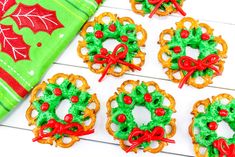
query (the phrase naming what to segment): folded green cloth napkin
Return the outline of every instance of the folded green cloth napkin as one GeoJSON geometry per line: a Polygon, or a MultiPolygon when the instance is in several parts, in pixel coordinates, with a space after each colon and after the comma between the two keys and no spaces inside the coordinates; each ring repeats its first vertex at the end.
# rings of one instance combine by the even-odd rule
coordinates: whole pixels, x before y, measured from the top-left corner
{"type": "Polygon", "coordinates": [[[76,35],[86,21],[94,14],[98,7],[98,3],[102,2],[99,0],[24,0],[0,0],[0,120],[10,112],[28,93],[40,80],[43,75],[53,62],[61,53],[76,35]]]}

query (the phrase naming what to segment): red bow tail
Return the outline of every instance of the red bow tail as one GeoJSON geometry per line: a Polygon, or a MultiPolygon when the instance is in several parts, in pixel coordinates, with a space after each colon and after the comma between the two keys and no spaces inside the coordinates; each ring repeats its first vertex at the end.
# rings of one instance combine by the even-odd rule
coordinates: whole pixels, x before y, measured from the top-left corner
{"type": "Polygon", "coordinates": [[[229,157],[235,157],[235,144],[228,145],[226,141],[225,140],[221,138],[222,139],[219,139],[215,141],[214,141],[213,145],[217,150],[218,148],[219,154],[219,156],[222,157],[226,156],[229,157]]]}
{"type": "Polygon", "coordinates": [[[176,0],[148,0],[150,4],[155,4],[156,5],[154,9],[152,11],[149,16],[149,18],[152,18],[153,16],[161,6],[162,4],[162,3],[166,2],[171,1],[177,10],[178,11],[184,16],[186,16],[186,14],[183,10],[181,6],[180,6],[176,0]]]}
{"type": "Polygon", "coordinates": [[[219,60],[219,56],[215,54],[211,54],[202,60],[196,60],[188,56],[184,56],[179,59],[178,62],[179,68],[188,72],[180,82],[178,87],[180,88],[184,87],[183,86],[194,72],[197,70],[202,71],[208,68],[209,68],[215,71],[216,73],[216,75],[220,75],[220,71],[213,65],[216,64],[219,60]]]}
{"type": "Polygon", "coordinates": [[[41,127],[39,131],[39,136],[33,139],[33,142],[43,139],[47,137],[52,137],[57,134],[61,135],[64,134],[75,136],[82,136],[94,133],[94,130],[90,130],[84,131],[82,126],[80,124],[76,123],[63,124],[56,121],[52,119],[46,124],[41,127]],[[45,133],[44,131],[48,129],[52,129],[52,131],[45,133]],[[72,129],[76,129],[76,131],[70,130],[72,129]]]}
{"type": "Polygon", "coordinates": [[[94,62],[100,64],[107,64],[105,70],[104,70],[102,75],[100,79],[99,80],[100,83],[106,75],[107,75],[108,71],[112,65],[119,63],[120,64],[127,66],[132,69],[141,70],[141,68],[133,64],[123,61],[125,58],[128,52],[128,47],[124,44],[120,44],[116,46],[112,54],[105,55],[101,54],[96,54],[94,57],[94,62]],[[125,49],[124,50],[120,52],[119,52],[117,51],[121,48],[125,49]],[[116,53],[118,52],[118,54],[116,53]]]}
{"type": "Polygon", "coordinates": [[[128,140],[131,144],[131,146],[126,150],[125,150],[127,153],[131,151],[140,145],[145,142],[158,141],[163,141],[169,143],[175,143],[175,141],[170,139],[164,138],[165,131],[164,130],[162,127],[155,127],[152,132],[151,132],[147,130],[145,131],[141,130],[138,128],[133,129],[130,135],[129,134],[128,140]],[[133,140],[134,137],[139,137],[135,140],[133,140]]]}

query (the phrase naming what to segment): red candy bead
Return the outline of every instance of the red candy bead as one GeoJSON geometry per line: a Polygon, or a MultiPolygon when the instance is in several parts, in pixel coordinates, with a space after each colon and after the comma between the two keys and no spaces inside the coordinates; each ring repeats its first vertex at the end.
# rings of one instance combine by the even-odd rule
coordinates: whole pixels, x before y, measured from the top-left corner
{"type": "Polygon", "coordinates": [[[48,104],[50,103],[44,102],[41,106],[41,110],[43,111],[47,111],[50,105],[48,104]]]}
{"type": "Polygon", "coordinates": [[[162,116],[165,115],[165,110],[162,108],[158,108],[155,110],[155,114],[158,116],[162,116]]]}
{"type": "Polygon", "coordinates": [[[209,40],[210,39],[210,35],[206,33],[205,33],[201,35],[201,39],[204,40],[209,40]]]}
{"type": "Polygon", "coordinates": [[[181,33],[181,37],[185,39],[186,37],[187,39],[189,35],[189,31],[185,30],[182,30],[181,33]]]}
{"type": "Polygon", "coordinates": [[[116,27],[115,24],[111,24],[109,27],[109,29],[111,32],[115,32],[116,31],[116,27]]]}
{"type": "Polygon", "coordinates": [[[100,52],[102,55],[107,55],[108,54],[108,50],[106,48],[102,48],[101,47],[100,52]]]}
{"type": "Polygon", "coordinates": [[[145,102],[146,101],[147,102],[151,102],[152,101],[152,97],[151,94],[147,93],[144,95],[145,102]]]}
{"type": "Polygon", "coordinates": [[[173,48],[174,53],[178,54],[179,53],[181,52],[181,47],[179,46],[177,46],[173,48]]]}
{"type": "Polygon", "coordinates": [[[218,127],[217,123],[213,121],[213,122],[208,123],[208,127],[209,129],[214,131],[214,129],[215,131],[218,127]]]}
{"type": "Polygon", "coordinates": [[[77,103],[79,100],[78,96],[72,96],[71,99],[72,104],[73,103],[77,103]]]}
{"type": "Polygon", "coordinates": [[[54,93],[56,96],[60,96],[62,93],[62,92],[60,88],[56,88],[54,89],[54,93]]]}
{"type": "Polygon", "coordinates": [[[124,42],[127,42],[128,41],[128,37],[126,36],[121,36],[121,40],[124,42]]]}
{"type": "Polygon", "coordinates": [[[73,119],[73,115],[72,114],[68,114],[64,117],[64,121],[68,123],[70,123],[73,119]]]}
{"type": "Polygon", "coordinates": [[[132,102],[132,98],[129,96],[124,96],[124,100],[125,104],[131,104],[132,102]]]}
{"type": "Polygon", "coordinates": [[[120,114],[117,118],[117,121],[121,123],[125,122],[126,120],[126,116],[124,114],[120,114]]]}
{"type": "Polygon", "coordinates": [[[228,116],[228,111],[224,109],[223,109],[219,111],[219,115],[222,117],[224,117],[228,116]]]}
{"type": "Polygon", "coordinates": [[[95,32],[95,37],[98,38],[103,38],[103,34],[104,35],[102,31],[99,30],[95,32]]]}

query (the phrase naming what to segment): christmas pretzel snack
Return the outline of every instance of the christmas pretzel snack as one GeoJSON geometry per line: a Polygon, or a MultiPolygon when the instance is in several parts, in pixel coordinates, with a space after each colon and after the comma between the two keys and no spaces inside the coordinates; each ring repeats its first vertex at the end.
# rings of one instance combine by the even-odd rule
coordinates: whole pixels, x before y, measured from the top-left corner
{"type": "MultiPolygon", "coordinates": [[[[176,133],[176,127],[175,120],[171,115],[176,112],[175,107],[175,101],[173,97],[160,88],[156,83],[152,81],[148,82],[144,82],[129,80],[127,80],[119,87],[117,92],[112,96],[109,99],[107,103],[107,113],[108,119],[106,124],[106,128],[109,134],[115,139],[119,140],[120,146],[124,151],[129,152],[133,152],[137,153],[139,148],[143,148],[144,152],[158,153],[166,146],[170,143],[175,143],[175,141],[171,139],[176,133]],[[151,120],[146,124],[137,124],[132,111],[138,106],[146,108],[150,112],[151,116],[151,120]],[[152,142],[157,142],[157,145],[152,145],[151,146],[152,142]],[[128,87],[132,87],[128,91],[126,90],[128,87]],[[167,127],[171,128],[167,131],[167,127]]],[[[145,118],[143,115],[141,118],[145,118]]]]}
{"type": "Polygon", "coordinates": [[[227,50],[228,48],[225,40],[220,36],[215,36],[213,33],[214,30],[208,24],[197,21],[190,17],[187,17],[176,23],[176,29],[172,29],[174,28],[164,30],[160,35],[159,43],[160,45],[160,50],[158,54],[158,60],[166,70],[166,73],[170,80],[174,82],[179,83],[179,88],[182,88],[184,84],[188,84],[197,88],[203,88],[207,86],[212,83],[212,79],[217,76],[222,74],[224,67],[225,60],[227,56],[227,50]],[[188,47],[198,50],[200,54],[194,53],[190,57],[188,47]],[[170,36],[170,39],[166,39],[166,36],[170,36]],[[185,24],[189,23],[189,27],[185,24]]]}
{"type": "Polygon", "coordinates": [[[49,78],[48,83],[44,82],[38,85],[33,89],[31,94],[30,105],[26,112],[26,117],[30,125],[36,125],[33,131],[35,135],[34,142],[37,141],[43,144],[49,144],[53,145],[54,141],[58,147],[59,146],[65,148],[71,147],[75,142],[79,141],[79,137],[90,134],[94,132],[93,128],[95,124],[96,118],[96,114],[99,110],[100,104],[95,94],[91,94],[88,92],[89,86],[85,78],[81,76],[72,74],[70,75],[60,73],[55,75],[50,79],[49,78]],[[56,111],[56,110],[60,104],[63,100],[67,100],[70,102],[65,104],[70,106],[68,113],[63,117],[59,116],[56,111]],[[68,142],[64,141],[66,137],[72,139],[68,142]],[[41,91],[43,95],[38,96],[41,91]],[[32,113],[37,112],[36,116],[32,113]],[[92,103],[94,107],[91,108],[92,103]],[[79,80],[81,83],[77,83],[79,80]]]}
{"type": "Polygon", "coordinates": [[[39,80],[53,62],[67,46],[90,16],[94,14],[98,7],[98,3],[102,1],[97,2],[94,0],[1,0],[0,3],[0,68],[0,120],[13,109],[28,93],[39,80]]]}

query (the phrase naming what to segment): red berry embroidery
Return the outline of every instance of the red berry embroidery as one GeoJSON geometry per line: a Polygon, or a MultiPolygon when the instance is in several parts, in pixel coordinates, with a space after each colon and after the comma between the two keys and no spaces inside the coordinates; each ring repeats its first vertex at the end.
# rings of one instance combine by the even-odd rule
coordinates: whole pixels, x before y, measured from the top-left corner
{"type": "Polygon", "coordinates": [[[37,47],[41,47],[42,45],[41,41],[40,43],[39,41],[37,44],[37,47]]]}
{"type": "Polygon", "coordinates": [[[129,96],[124,96],[124,100],[125,104],[131,104],[132,102],[132,98],[129,96]]]}
{"type": "Polygon", "coordinates": [[[104,35],[102,31],[99,30],[95,32],[95,37],[98,38],[103,38],[103,34],[104,35]]]}
{"type": "Polygon", "coordinates": [[[208,125],[207,125],[209,129],[214,131],[214,129],[215,131],[218,127],[217,123],[213,121],[213,122],[208,123],[208,125]]]}
{"type": "Polygon", "coordinates": [[[126,116],[124,114],[120,114],[117,118],[117,121],[121,123],[125,122],[126,120],[126,116]]]}
{"type": "Polygon", "coordinates": [[[177,46],[173,48],[174,53],[178,54],[179,53],[181,52],[181,47],[179,46],[177,46]]]}
{"type": "Polygon", "coordinates": [[[43,111],[47,111],[50,105],[48,104],[50,103],[44,102],[41,106],[41,110],[43,111]]]}
{"type": "Polygon", "coordinates": [[[165,115],[165,110],[162,108],[158,108],[155,110],[155,114],[158,116],[162,116],[165,115]]]}
{"type": "Polygon", "coordinates": [[[128,37],[126,36],[121,36],[121,40],[124,42],[127,42],[128,41],[128,37]]]}
{"type": "Polygon", "coordinates": [[[102,55],[107,55],[108,54],[108,50],[106,48],[102,48],[101,47],[100,52],[102,55]]]}
{"type": "Polygon", "coordinates": [[[71,99],[72,104],[73,103],[77,103],[79,100],[78,96],[72,96],[71,99]]]}
{"type": "Polygon", "coordinates": [[[152,97],[150,93],[146,93],[144,96],[144,98],[146,102],[151,102],[152,101],[152,97]]]}
{"type": "Polygon", "coordinates": [[[204,40],[209,40],[210,39],[210,35],[206,33],[205,33],[201,35],[201,39],[204,40]]]}
{"type": "Polygon", "coordinates": [[[64,117],[64,121],[68,123],[72,122],[73,118],[73,115],[72,114],[68,114],[64,117]]]}
{"type": "Polygon", "coordinates": [[[181,33],[181,37],[185,39],[186,37],[187,39],[189,35],[189,31],[185,30],[182,30],[181,33]]]}
{"type": "Polygon", "coordinates": [[[60,96],[62,93],[62,92],[60,88],[56,88],[54,89],[54,93],[56,96],[60,96]]]}
{"type": "Polygon", "coordinates": [[[228,111],[224,109],[223,109],[219,111],[219,115],[222,117],[226,117],[228,115],[228,111]]]}
{"type": "Polygon", "coordinates": [[[109,29],[111,32],[115,32],[116,31],[116,27],[115,24],[111,24],[109,27],[109,29]]]}

